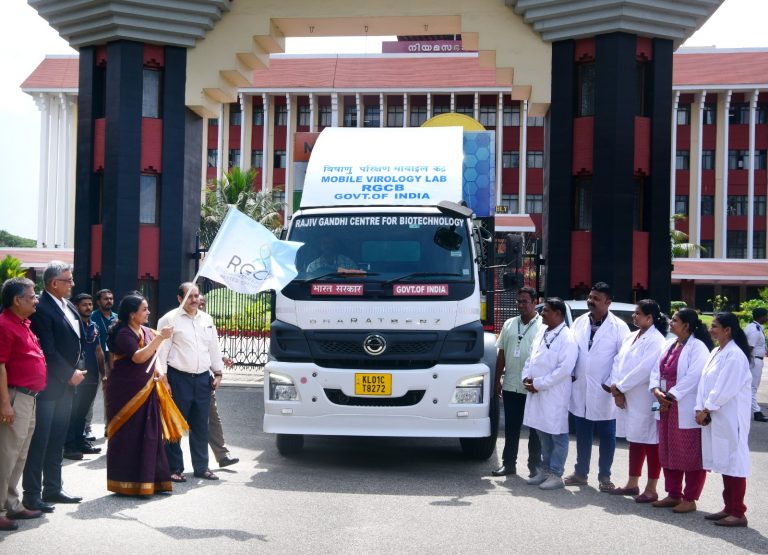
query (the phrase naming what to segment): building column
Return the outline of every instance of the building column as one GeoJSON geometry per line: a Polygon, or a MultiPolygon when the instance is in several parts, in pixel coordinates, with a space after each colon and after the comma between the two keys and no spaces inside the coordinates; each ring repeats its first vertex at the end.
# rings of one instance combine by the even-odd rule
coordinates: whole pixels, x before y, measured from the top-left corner
{"type": "MultiPolygon", "coordinates": [[[[715,192],[715,258],[727,258],[728,197],[729,165],[729,115],[732,93],[730,89],[718,98],[717,152],[719,156],[719,163],[716,167],[717,171],[715,192]]],[[[701,176],[699,175],[698,190],[701,194],[701,176]]],[[[695,243],[700,244],[700,233],[695,243]]],[[[701,157],[701,141],[700,139],[699,153],[701,157]]]]}
{"type": "Polygon", "coordinates": [[[229,122],[225,122],[225,105],[223,102],[219,108],[217,132],[218,130],[217,139],[216,175],[216,180],[221,180],[225,172],[224,168],[225,164],[224,159],[224,127],[229,122]]]}
{"type": "Polygon", "coordinates": [[[270,139],[272,135],[269,130],[272,124],[272,118],[270,116],[271,109],[270,96],[267,94],[262,94],[263,116],[263,137],[262,146],[261,191],[267,191],[273,161],[269,159],[268,154],[271,150],[270,145],[270,139]]]}
{"type": "Polygon", "coordinates": [[[475,91],[474,96],[473,113],[475,121],[479,121],[479,93],[475,91]]]}
{"type": "Polygon", "coordinates": [[[409,125],[408,102],[409,98],[407,93],[403,93],[403,126],[404,128],[409,126],[409,125]]]}
{"type": "MultiPolygon", "coordinates": [[[[680,91],[676,91],[674,95],[671,125],[670,174],[670,187],[669,210],[670,231],[675,230],[675,221],[673,217],[675,213],[676,179],[677,123],[677,117],[679,106],[680,91]]],[[[689,193],[689,213],[690,213],[692,205],[689,193]]]]}
{"type": "Polygon", "coordinates": [[[451,92],[450,97],[450,110],[451,112],[455,112],[456,105],[455,98],[455,93],[453,92],[451,92]]]}
{"type": "Polygon", "coordinates": [[[284,190],[286,201],[292,198],[292,193],[293,189],[292,182],[292,168],[293,152],[294,134],[296,127],[294,120],[294,115],[298,110],[293,110],[293,105],[296,101],[296,97],[293,97],[290,93],[286,93],[287,116],[286,133],[286,158],[285,177],[284,190]]]}
{"type": "Polygon", "coordinates": [[[70,208],[69,197],[69,146],[69,126],[70,106],[66,94],[60,92],[58,96],[59,110],[59,124],[57,144],[58,158],[56,182],[56,207],[54,235],[54,248],[64,248],[68,246],[66,242],[70,208]]]}
{"type": "Polygon", "coordinates": [[[246,172],[252,167],[252,158],[251,154],[252,148],[252,140],[253,102],[251,96],[241,92],[238,96],[238,100],[240,104],[241,111],[240,156],[240,167],[241,171],[246,172]]]}
{"type": "MultiPolygon", "coordinates": [[[[355,94],[356,112],[356,125],[358,128],[363,127],[363,108],[361,104],[361,95],[358,93],[355,94]]],[[[342,107],[342,111],[346,108],[342,107]]]]}
{"type": "Polygon", "coordinates": [[[753,259],[754,243],[754,195],[755,173],[755,131],[757,103],[759,94],[759,90],[754,90],[750,102],[749,131],[749,155],[748,178],[748,204],[747,235],[747,259],[753,259]]]}
{"type": "Polygon", "coordinates": [[[48,138],[49,145],[47,149],[48,155],[47,174],[46,178],[47,196],[46,216],[44,241],[48,248],[57,248],[57,234],[57,217],[59,212],[58,208],[61,167],[61,154],[60,150],[61,140],[61,116],[62,104],[56,96],[52,96],[49,105],[49,112],[50,118],[48,138]]]}
{"type": "Polygon", "coordinates": [[[314,93],[310,92],[309,95],[310,115],[310,119],[309,132],[313,133],[317,132],[317,97],[314,93]]]}
{"type": "Polygon", "coordinates": [[[41,93],[34,96],[35,102],[41,114],[40,141],[39,187],[37,237],[37,247],[47,247],[46,231],[47,213],[47,200],[49,195],[48,184],[49,144],[50,114],[50,96],[44,93],[41,93]]]}
{"type": "MultiPolygon", "coordinates": [[[[703,145],[704,110],[707,91],[703,90],[696,98],[693,104],[691,116],[691,136],[689,158],[689,216],[688,220],[689,226],[689,241],[694,244],[701,244],[701,220],[702,174],[701,166],[703,145]]],[[[697,251],[692,253],[692,257],[698,258],[700,253],[697,251]]]]}
{"type": "Polygon", "coordinates": [[[497,103],[496,147],[496,198],[495,202],[497,207],[502,205],[501,198],[503,187],[503,135],[504,131],[503,120],[503,93],[499,93],[497,103]]]}
{"type": "Polygon", "coordinates": [[[332,109],[331,113],[332,117],[332,122],[331,120],[332,127],[339,127],[339,97],[338,93],[331,93],[331,105],[332,109]]]}
{"type": "Polygon", "coordinates": [[[381,128],[385,127],[385,101],[383,93],[379,93],[379,100],[380,118],[379,127],[381,128]]]}
{"type": "Polygon", "coordinates": [[[427,92],[427,120],[431,119],[432,115],[432,97],[431,92],[427,92]]]}
{"type": "Polygon", "coordinates": [[[518,167],[519,173],[518,210],[519,214],[526,214],[527,178],[527,130],[528,108],[528,100],[524,98],[521,102],[520,117],[520,141],[518,167]]]}

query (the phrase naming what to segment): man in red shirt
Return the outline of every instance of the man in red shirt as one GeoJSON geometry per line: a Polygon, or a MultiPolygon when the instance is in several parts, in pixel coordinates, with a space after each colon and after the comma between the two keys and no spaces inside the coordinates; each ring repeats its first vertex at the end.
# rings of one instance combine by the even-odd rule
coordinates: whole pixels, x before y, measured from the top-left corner
{"type": "Polygon", "coordinates": [[[28,450],[35,427],[35,407],[37,394],[45,388],[47,375],[45,359],[36,337],[31,331],[29,317],[35,312],[38,301],[34,291],[34,282],[25,278],[14,278],[4,281],[1,294],[3,311],[0,315],[0,512],[7,511],[6,516],[0,516],[0,530],[15,530],[19,527],[15,520],[38,518],[43,514],[40,510],[31,510],[24,507],[18,495],[17,486],[25,465],[28,450]]]}

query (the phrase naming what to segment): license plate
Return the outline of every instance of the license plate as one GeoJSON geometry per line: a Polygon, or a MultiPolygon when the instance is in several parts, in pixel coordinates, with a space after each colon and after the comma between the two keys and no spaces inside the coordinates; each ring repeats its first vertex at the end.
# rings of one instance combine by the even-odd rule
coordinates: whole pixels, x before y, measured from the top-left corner
{"type": "Polygon", "coordinates": [[[391,395],[392,389],[392,375],[380,373],[355,373],[355,395],[391,395]]]}

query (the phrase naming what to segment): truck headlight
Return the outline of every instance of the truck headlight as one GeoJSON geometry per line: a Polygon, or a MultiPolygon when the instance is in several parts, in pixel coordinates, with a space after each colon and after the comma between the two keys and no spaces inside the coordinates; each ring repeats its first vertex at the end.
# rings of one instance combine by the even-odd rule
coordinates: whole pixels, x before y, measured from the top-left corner
{"type": "Polygon", "coordinates": [[[292,379],[288,376],[282,374],[270,372],[269,375],[269,399],[273,401],[295,401],[299,400],[298,392],[292,379]]]}
{"type": "Polygon", "coordinates": [[[480,376],[474,376],[462,379],[457,385],[454,391],[452,398],[451,403],[456,404],[481,404],[483,400],[484,378],[481,374],[480,376]]]}

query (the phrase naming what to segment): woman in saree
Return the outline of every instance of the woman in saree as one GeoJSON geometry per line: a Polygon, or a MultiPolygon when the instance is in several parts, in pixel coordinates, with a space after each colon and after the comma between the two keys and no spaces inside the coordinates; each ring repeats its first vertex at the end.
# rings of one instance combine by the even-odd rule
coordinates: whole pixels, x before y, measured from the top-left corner
{"type": "Polygon", "coordinates": [[[160,377],[156,370],[147,371],[153,356],[163,341],[171,337],[173,329],[170,325],[155,333],[146,326],[149,314],[147,302],[141,295],[130,294],[121,300],[117,321],[111,326],[108,336],[108,346],[114,360],[105,391],[106,398],[108,447],[107,454],[107,490],[126,495],[149,495],[172,490],[169,467],[163,440],[163,428],[159,395],[156,384],[160,377]]]}

